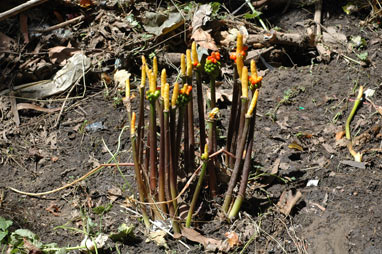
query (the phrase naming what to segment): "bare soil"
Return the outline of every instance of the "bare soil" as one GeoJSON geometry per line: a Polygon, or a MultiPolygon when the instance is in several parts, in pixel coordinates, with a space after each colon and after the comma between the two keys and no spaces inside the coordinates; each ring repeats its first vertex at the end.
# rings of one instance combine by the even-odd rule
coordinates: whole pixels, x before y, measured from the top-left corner
{"type": "MultiPolygon", "coordinates": [[[[226,186],[223,175],[218,199],[212,201],[205,192],[197,217],[201,220],[194,227],[205,236],[217,239],[226,239],[225,232],[237,232],[242,243],[230,251],[237,254],[245,247],[245,253],[382,253],[382,223],[380,195],[382,188],[382,124],[381,115],[371,103],[364,99],[351,124],[352,135],[356,140],[355,150],[364,152],[362,164],[354,164],[345,142],[336,139],[336,134],[343,130],[360,85],[376,91],[370,99],[382,111],[382,54],[381,50],[382,34],[381,29],[359,24],[367,18],[367,13],[344,14],[340,4],[323,4],[323,27],[335,26],[349,38],[359,35],[365,38],[369,61],[366,67],[348,60],[343,55],[356,59],[354,52],[333,53],[331,62],[317,62],[315,49],[278,47],[277,55],[264,55],[265,62],[275,67],[270,71],[259,61],[259,70],[266,70],[257,110],[253,169],[245,203],[239,218],[231,223],[221,219],[219,211],[226,186]],[[302,193],[302,197],[288,217],[281,213],[277,204],[282,193],[290,190],[302,193]],[[270,115],[286,94],[290,98],[280,105],[273,120],[270,115]],[[277,169],[277,177],[255,175],[277,169]],[[318,180],[317,186],[308,186],[309,180],[318,180]]],[[[133,167],[106,167],[78,184],[56,193],[37,198],[18,194],[7,188],[11,187],[30,192],[43,192],[57,188],[80,177],[99,165],[110,160],[111,156],[119,147],[118,162],[132,162],[128,128],[121,132],[128,123],[125,106],[120,102],[121,96],[112,82],[106,90],[99,78],[100,71],[95,68],[86,75],[86,90],[81,82],[72,92],[68,101],[61,116],[58,127],[54,127],[59,113],[46,113],[30,110],[20,110],[20,127],[14,124],[9,97],[0,97],[1,114],[0,135],[1,162],[0,179],[0,215],[15,222],[12,228],[27,228],[34,232],[46,243],[54,242],[61,246],[77,246],[84,238],[84,234],[68,229],[55,228],[63,225],[81,229],[84,225],[83,216],[90,218],[101,227],[103,233],[115,232],[122,223],[135,226],[136,241],[120,244],[110,243],[104,253],[116,253],[116,244],[122,253],[203,253],[202,245],[181,238],[191,249],[186,249],[179,241],[167,235],[168,248],[146,241],[143,224],[138,216],[127,210],[126,197],[136,193],[133,167]],[[102,217],[94,212],[93,207],[113,205],[102,217]],[[95,131],[87,130],[85,125],[101,122],[104,128],[95,131]]],[[[99,18],[83,22],[70,39],[62,39],[46,34],[40,38],[33,38],[29,44],[20,45],[11,52],[0,52],[0,65],[3,70],[2,87],[19,84],[26,80],[41,79],[28,70],[18,70],[19,65],[31,59],[44,59],[49,67],[49,74],[53,75],[60,67],[50,63],[46,49],[70,42],[78,47],[91,43],[100,34],[92,27],[101,22],[99,18]],[[42,49],[38,55],[29,54],[39,42],[42,49]]],[[[107,40],[100,40],[102,45],[93,50],[85,47],[87,55],[96,59],[103,57],[101,71],[112,75],[115,59],[120,58],[123,66],[139,79],[140,54],[148,56],[151,52],[143,50],[135,56],[133,50],[142,38],[132,29],[121,30],[124,34],[132,34],[131,46],[124,45],[117,48],[115,40],[106,45],[107,40]]],[[[313,17],[314,6],[293,6],[283,13],[279,10],[265,12],[264,18],[284,31],[297,31],[300,25],[313,17]]],[[[180,52],[189,45],[173,46],[183,39],[176,35],[168,45],[154,47],[152,51],[180,52]]],[[[228,124],[229,102],[222,100],[218,103],[222,109],[220,125],[224,137],[228,124]]],[[[17,25],[4,30],[16,17],[0,22],[1,31],[14,38],[21,38],[17,25]]],[[[124,15],[112,8],[94,7],[89,13],[103,17],[124,15]]],[[[50,16],[47,21],[54,20],[51,6],[43,5],[27,12],[33,22],[38,11],[50,16]]],[[[36,103],[49,108],[61,107],[65,94],[36,103]]],[[[232,74],[227,72],[226,79],[220,76],[220,91],[230,91],[232,74]]],[[[75,7],[66,7],[62,13],[79,13],[75,7]]],[[[158,38],[154,41],[141,42],[151,47],[165,38],[158,38]]],[[[169,80],[174,81],[177,73],[171,69],[169,80]]],[[[187,201],[192,194],[192,185],[184,197],[187,201]]],[[[228,66],[228,49],[222,49],[228,66]]],[[[112,19],[104,19],[111,24],[112,19]]]]}

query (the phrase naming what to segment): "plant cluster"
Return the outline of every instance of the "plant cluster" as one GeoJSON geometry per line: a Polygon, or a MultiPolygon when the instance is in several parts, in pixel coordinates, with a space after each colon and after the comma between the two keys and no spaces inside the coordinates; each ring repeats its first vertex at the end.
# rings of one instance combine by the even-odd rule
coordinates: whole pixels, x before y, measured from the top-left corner
{"type": "Polygon", "coordinates": [[[243,36],[238,33],[236,51],[231,57],[234,62],[233,96],[228,129],[226,146],[221,150],[226,151],[227,159],[227,165],[218,161],[214,155],[218,152],[216,125],[219,110],[216,105],[215,82],[219,76],[222,63],[222,57],[219,52],[212,52],[202,64],[198,58],[195,41],[186,53],[181,55],[181,72],[182,84],[175,83],[171,87],[167,82],[166,68],[161,71],[160,86],[157,85],[158,75],[158,66],[156,57],[153,58],[151,69],[143,56],[142,58],[141,75],[141,83],[139,87],[139,108],[138,116],[131,110],[130,81],[126,80],[126,92],[125,103],[130,123],[131,140],[139,198],[136,202],[140,207],[145,225],[150,226],[150,218],[162,220],[168,217],[172,219],[173,229],[176,234],[180,232],[182,221],[179,217],[179,198],[191,180],[184,186],[183,191],[179,192],[178,176],[182,173],[187,175],[196,174],[200,168],[199,179],[196,183],[186,219],[185,226],[190,227],[193,220],[194,210],[203,187],[207,185],[211,197],[215,198],[218,194],[217,183],[217,176],[223,166],[233,169],[226,193],[222,209],[230,220],[234,218],[239,211],[245,196],[245,192],[251,167],[252,151],[254,140],[255,114],[262,78],[257,73],[255,62],[251,61],[250,72],[244,63],[247,48],[243,46],[243,36]],[[208,76],[210,97],[205,103],[203,91],[204,76],[208,76]],[[146,102],[150,107],[147,134],[145,130],[146,121],[144,111],[146,102]],[[194,100],[197,104],[198,114],[197,126],[194,126],[195,113],[193,109],[194,100]],[[233,193],[236,185],[240,188],[238,193],[233,193]],[[199,139],[195,134],[195,130],[200,130],[199,139]],[[149,84],[148,91],[145,87],[147,79],[149,84]],[[205,104],[207,105],[207,114],[205,114],[205,104]]]}

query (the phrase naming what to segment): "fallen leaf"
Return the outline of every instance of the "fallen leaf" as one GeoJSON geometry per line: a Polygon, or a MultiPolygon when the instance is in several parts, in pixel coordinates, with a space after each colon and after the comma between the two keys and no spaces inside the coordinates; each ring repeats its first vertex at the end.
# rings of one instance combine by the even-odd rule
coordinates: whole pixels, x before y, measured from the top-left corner
{"type": "Polygon", "coordinates": [[[335,139],[338,140],[342,139],[346,132],[343,130],[338,132],[337,131],[335,139]]]}
{"type": "Polygon", "coordinates": [[[150,232],[149,237],[146,241],[146,242],[153,241],[159,246],[164,246],[162,247],[168,248],[168,246],[165,237],[168,234],[165,231],[161,230],[156,230],[158,231],[154,231],[150,232]]]}
{"type": "Polygon", "coordinates": [[[239,29],[235,28],[232,28],[227,31],[223,31],[221,32],[221,36],[223,39],[219,43],[225,46],[228,47],[234,43],[236,41],[237,35],[240,32],[243,36],[243,41],[244,45],[248,36],[248,32],[244,25],[240,26],[239,25],[239,29]]]}
{"type": "Polygon", "coordinates": [[[279,172],[278,171],[280,165],[281,159],[280,157],[278,158],[277,158],[273,164],[273,165],[272,169],[270,173],[274,175],[275,175],[279,172]]]}
{"type": "Polygon", "coordinates": [[[127,197],[126,197],[124,202],[121,204],[122,206],[130,208],[131,207],[135,207],[136,205],[134,197],[134,195],[132,195],[127,197]]]}
{"type": "Polygon", "coordinates": [[[28,238],[23,238],[24,244],[23,248],[24,247],[27,250],[29,254],[41,254],[43,253],[40,248],[39,248],[33,244],[28,240],[26,239],[28,238]]]}
{"type": "Polygon", "coordinates": [[[231,248],[227,242],[221,240],[217,240],[212,238],[208,238],[202,235],[198,232],[197,231],[190,228],[183,228],[182,231],[182,235],[188,239],[188,240],[202,244],[207,251],[213,251],[220,250],[218,251],[228,252],[231,248]]]}
{"type": "Polygon", "coordinates": [[[337,148],[338,147],[346,147],[348,144],[349,142],[350,141],[345,138],[337,140],[335,144],[337,148]]]}
{"type": "Polygon", "coordinates": [[[235,247],[233,246],[239,245],[239,238],[237,234],[238,233],[232,232],[226,232],[225,235],[228,239],[228,243],[230,247],[235,247]]]}
{"type": "Polygon", "coordinates": [[[200,6],[199,6],[197,10],[195,12],[192,19],[192,23],[191,25],[193,29],[193,32],[197,30],[199,28],[205,25],[210,19],[210,15],[212,12],[212,8],[210,4],[205,4],[200,6]]]}
{"type": "Polygon", "coordinates": [[[343,160],[341,161],[340,162],[340,163],[346,165],[362,169],[365,169],[366,168],[366,164],[364,162],[360,162],[349,160],[343,160]]]}
{"type": "Polygon", "coordinates": [[[110,76],[106,73],[102,73],[100,77],[102,81],[103,81],[108,85],[110,84],[112,80],[110,76]]]}
{"type": "Polygon", "coordinates": [[[109,238],[107,235],[101,233],[95,238],[97,239],[92,239],[87,236],[85,238],[81,243],[81,246],[86,246],[88,250],[92,251],[96,249],[94,248],[97,248],[97,250],[102,249],[106,243],[109,238]]]}
{"type": "Polygon", "coordinates": [[[347,43],[347,39],[346,35],[340,32],[338,32],[336,27],[330,26],[332,27],[327,27],[326,31],[324,31],[322,35],[323,38],[322,38],[325,44],[338,44],[343,45],[347,43]]]}
{"type": "Polygon", "coordinates": [[[321,43],[317,43],[316,48],[322,60],[327,61],[329,61],[331,56],[331,51],[328,47],[321,43]]]}
{"type": "Polygon", "coordinates": [[[3,50],[10,50],[14,47],[15,43],[16,45],[15,40],[12,39],[12,38],[1,32],[0,33],[0,49],[3,50]]]}
{"type": "Polygon", "coordinates": [[[84,8],[87,8],[93,5],[93,2],[90,0],[80,0],[80,1],[79,5],[84,8]]]}
{"type": "Polygon", "coordinates": [[[107,197],[113,202],[117,199],[122,196],[122,191],[121,189],[116,187],[113,187],[108,190],[108,195],[107,197]]]}
{"type": "Polygon", "coordinates": [[[194,31],[191,37],[197,44],[201,47],[215,51],[219,50],[218,49],[215,42],[208,31],[204,31],[203,29],[199,28],[194,31]]]}
{"type": "Polygon", "coordinates": [[[75,54],[80,52],[80,50],[75,48],[68,47],[62,46],[55,46],[57,47],[50,48],[48,53],[50,60],[53,64],[65,65],[66,64],[66,60],[71,57],[75,54]]]}
{"type": "Polygon", "coordinates": [[[285,190],[281,195],[278,203],[277,204],[280,210],[280,212],[288,216],[290,213],[293,207],[295,206],[302,196],[302,193],[299,191],[297,190],[294,194],[292,190],[287,191],[285,190]]]}
{"type": "Polygon", "coordinates": [[[158,36],[166,34],[174,30],[184,24],[184,20],[181,14],[177,12],[178,13],[170,13],[167,15],[162,14],[154,12],[147,12],[143,15],[145,15],[143,22],[145,23],[143,26],[148,33],[154,34],[158,36]]]}
{"type": "Polygon", "coordinates": [[[289,144],[288,147],[288,148],[300,151],[303,151],[304,149],[303,147],[295,142],[293,142],[289,144]]]}
{"type": "Polygon", "coordinates": [[[328,153],[335,154],[336,153],[336,149],[335,151],[332,146],[326,143],[323,143],[322,145],[328,153]]]}

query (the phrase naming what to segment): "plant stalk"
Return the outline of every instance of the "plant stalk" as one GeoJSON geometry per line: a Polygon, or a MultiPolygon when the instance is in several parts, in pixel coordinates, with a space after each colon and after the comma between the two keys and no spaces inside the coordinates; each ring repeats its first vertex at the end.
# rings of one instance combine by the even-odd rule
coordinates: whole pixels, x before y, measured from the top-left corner
{"type": "Polygon", "coordinates": [[[150,150],[150,187],[151,193],[152,195],[156,195],[157,178],[158,177],[157,166],[157,152],[156,131],[156,109],[155,100],[154,100],[150,102],[150,107],[149,128],[150,150]]]}
{"type": "MultiPolygon", "coordinates": [[[[215,160],[211,158],[208,163],[209,186],[210,187],[211,197],[215,199],[217,192],[217,182],[216,177],[215,160]]],[[[208,120],[212,123],[208,123],[209,127],[208,132],[208,152],[209,154],[213,154],[216,150],[217,146],[216,141],[216,122],[214,118],[208,120]]],[[[216,106],[216,100],[215,83],[215,79],[211,77],[210,82],[210,91],[211,95],[210,104],[210,110],[214,109],[216,106]]]]}
{"type": "MultiPolygon", "coordinates": [[[[242,164],[243,159],[242,158],[245,145],[246,138],[249,126],[249,119],[245,118],[243,130],[239,140],[238,139],[238,143],[235,156],[236,158],[233,171],[228,184],[228,188],[226,192],[225,199],[223,205],[223,211],[227,213],[229,209],[232,198],[232,196],[233,190],[236,184],[237,180],[242,164]]],[[[243,104],[248,102],[248,98],[242,98],[243,104]]],[[[244,111],[244,107],[242,107],[242,111],[244,111]]]]}
{"type": "MultiPolygon", "coordinates": [[[[141,168],[136,147],[137,147],[136,143],[135,124],[135,114],[133,114],[133,116],[131,120],[131,137],[133,156],[135,173],[138,187],[139,197],[139,198],[141,202],[145,202],[145,199],[146,193],[141,173],[141,168]]],[[[141,209],[142,215],[146,228],[150,228],[150,224],[149,219],[145,208],[142,204],[141,209]]]]}
{"type": "Polygon", "coordinates": [[[205,177],[207,167],[208,159],[208,154],[207,149],[208,151],[208,146],[206,145],[204,151],[205,149],[205,153],[202,156],[202,167],[197,184],[194,191],[193,196],[188,213],[186,220],[186,226],[188,229],[191,225],[192,216],[198,199],[199,195],[203,185],[204,175],[205,177]]]}
{"type": "MultiPolygon", "coordinates": [[[[232,97],[232,103],[230,115],[229,122],[227,137],[227,151],[232,153],[233,149],[232,145],[232,141],[234,134],[237,130],[238,129],[233,127],[235,127],[235,123],[236,117],[239,101],[239,91],[240,91],[238,82],[237,81],[238,75],[237,70],[238,69],[234,68],[233,88],[232,97]]],[[[230,157],[228,155],[226,160],[228,163],[230,157]]]]}
{"type": "Polygon", "coordinates": [[[350,124],[357,110],[362,98],[363,94],[363,86],[360,86],[358,95],[355,101],[352,109],[347,119],[345,126],[346,138],[349,140],[351,140],[350,124]]]}
{"type": "MultiPolygon", "coordinates": [[[[160,141],[159,160],[158,181],[159,187],[159,193],[158,198],[160,202],[162,202],[166,200],[165,189],[166,191],[165,170],[165,160],[166,162],[165,153],[165,131],[164,124],[165,126],[164,120],[163,103],[163,99],[162,97],[158,100],[157,101],[157,105],[159,109],[160,131],[160,141]]],[[[166,213],[167,209],[166,210],[167,207],[165,203],[161,203],[160,206],[163,213],[166,213]]]]}
{"type": "Polygon", "coordinates": [[[250,122],[246,151],[245,159],[244,162],[243,169],[238,195],[229,213],[228,218],[231,219],[235,217],[238,213],[240,209],[245,196],[245,192],[247,187],[249,173],[250,169],[254,137],[254,133],[256,109],[257,100],[258,100],[259,91],[260,90],[256,89],[252,100],[255,101],[250,104],[255,103],[255,105],[250,105],[254,108],[245,116],[246,120],[250,122]]]}

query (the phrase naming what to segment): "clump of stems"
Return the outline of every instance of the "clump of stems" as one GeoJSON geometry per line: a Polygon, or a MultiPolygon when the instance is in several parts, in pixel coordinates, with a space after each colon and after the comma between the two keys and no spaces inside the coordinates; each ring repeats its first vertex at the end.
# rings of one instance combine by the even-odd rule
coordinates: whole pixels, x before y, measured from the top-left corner
{"type": "MultiPolygon", "coordinates": [[[[221,58],[219,52],[213,52],[207,57],[204,67],[199,63],[195,41],[190,50],[181,55],[181,69],[182,85],[175,83],[171,89],[167,81],[167,74],[166,69],[162,69],[160,80],[160,88],[157,89],[158,70],[157,57],[153,59],[152,69],[150,69],[144,57],[142,57],[141,73],[142,77],[139,87],[139,116],[137,132],[135,126],[136,114],[131,112],[130,99],[130,81],[126,80],[126,107],[131,129],[131,140],[136,178],[139,195],[139,201],[145,225],[149,227],[149,217],[144,204],[150,204],[151,211],[156,219],[164,219],[167,213],[172,220],[174,232],[179,234],[180,228],[178,213],[178,174],[182,177],[180,169],[180,156],[182,151],[184,156],[184,168],[186,173],[194,172],[197,160],[201,163],[201,171],[193,193],[185,225],[187,227],[191,226],[194,211],[204,184],[204,178],[208,175],[208,185],[211,197],[217,197],[217,165],[213,157],[208,157],[217,151],[216,115],[219,110],[216,106],[216,95],[215,86],[216,80],[220,74],[221,58]],[[210,97],[207,104],[209,113],[206,119],[202,86],[202,75],[204,71],[209,77],[209,83],[210,97]],[[193,103],[193,71],[195,72],[196,88],[196,98],[198,110],[198,122],[194,122],[193,103]],[[145,97],[150,105],[147,137],[145,137],[145,121],[144,117],[145,97]],[[200,131],[199,146],[195,144],[195,123],[200,131]],[[201,152],[200,160],[196,159],[195,154],[196,146],[201,152]],[[149,88],[145,91],[146,80],[148,80],[149,88]],[[170,100],[170,92],[172,88],[172,96],[170,100]]],[[[230,219],[236,216],[244,200],[252,156],[252,151],[255,121],[255,111],[258,98],[261,79],[257,74],[255,63],[251,61],[251,74],[249,78],[248,69],[244,64],[245,51],[242,35],[238,35],[236,54],[234,58],[235,64],[232,108],[230,118],[228,132],[227,149],[231,152],[235,151],[235,160],[230,160],[233,164],[233,170],[224,201],[223,209],[230,219]],[[237,184],[240,173],[242,171],[238,195],[231,209],[234,188],[237,184]],[[248,93],[248,89],[253,92],[251,99],[248,93]],[[241,90],[237,81],[241,80],[241,90]]]]}
{"type": "MultiPolygon", "coordinates": [[[[246,54],[246,49],[243,45],[243,35],[239,32],[237,36],[236,52],[230,55],[230,58],[235,61],[234,68],[233,88],[232,95],[232,104],[229,122],[227,137],[227,146],[226,144],[227,149],[230,153],[234,153],[236,150],[236,142],[239,128],[240,116],[237,112],[240,112],[241,102],[239,99],[240,97],[240,87],[237,79],[242,77],[242,69],[244,65],[244,58],[246,54]]],[[[235,160],[231,157],[227,157],[228,165],[232,168],[235,160]]]]}

